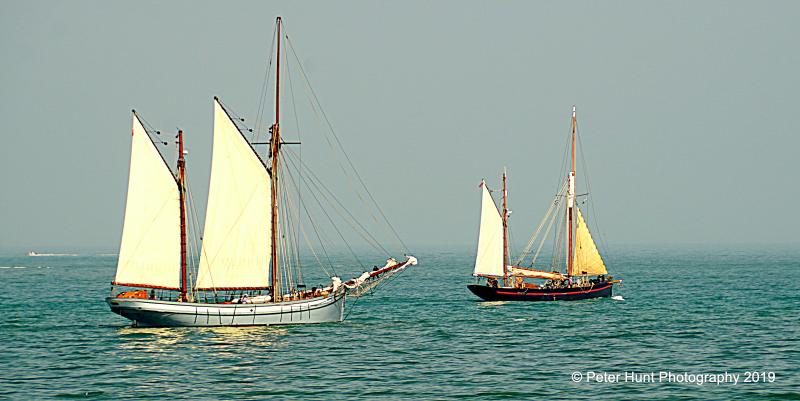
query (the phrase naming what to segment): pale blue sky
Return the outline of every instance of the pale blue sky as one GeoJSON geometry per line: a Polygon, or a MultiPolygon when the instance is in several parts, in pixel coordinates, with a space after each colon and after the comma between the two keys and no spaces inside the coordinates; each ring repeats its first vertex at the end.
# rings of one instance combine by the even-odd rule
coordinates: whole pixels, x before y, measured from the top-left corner
{"type": "Polygon", "coordinates": [[[3,1],[0,5],[1,102],[0,189],[0,248],[64,249],[77,247],[116,250],[121,230],[127,177],[131,107],[137,109],[155,127],[168,131],[179,125],[187,132],[191,186],[203,208],[210,164],[212,96],[217,95],[242,115],[254,117],[275,16],[282,15],[327,112],[368,185],[407,243],[473,245],[476,237],[480,178],[496,187],[504,164],[508,168],[515,239],[524,241],[545,210],[555,188],[572,104],[577,104],[596,209],[606,240],[612,243],[800,243],[797,172],[800,53],[797,49],[800,2],[675,1],[551,2],[516,1],[290,2],[113,2],[3,1]],[[403,162],[384,166],[387,156],[403,162]]]}

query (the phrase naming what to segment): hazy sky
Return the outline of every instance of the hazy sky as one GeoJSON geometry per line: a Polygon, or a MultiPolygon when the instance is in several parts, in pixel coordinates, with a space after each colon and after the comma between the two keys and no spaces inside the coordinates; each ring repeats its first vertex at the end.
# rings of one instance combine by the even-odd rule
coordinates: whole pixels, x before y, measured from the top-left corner
{"type": "Polygon", "coordinates": [[[525,1],[160,2],[12,1],[0,1],[0,54],[2,58],[0,113],[0,248],[60,249],[76,247],[117,250],[123,218],[130,142],[130,109],[135,108],[155,127],[170,132],[180,125],[187,133],[191,185],[201,207],[205,205],[211,150],[212,97],[216,94],[243,116],[254,117],[276,15],[282,15],[325,109],[374,195],[408,244],[475,244],[482,177],[496,188],[503,165],[508,167],[515,239],[523,243],[544,212],[556,187],[571,105],[576,103],[596,209],[605,237],[611,243],[800,243],[800,214],[797,210],[800,137],[800,53],[798,49],[800,6],[798,2],[669,1],[547,2],[525,1]]]}

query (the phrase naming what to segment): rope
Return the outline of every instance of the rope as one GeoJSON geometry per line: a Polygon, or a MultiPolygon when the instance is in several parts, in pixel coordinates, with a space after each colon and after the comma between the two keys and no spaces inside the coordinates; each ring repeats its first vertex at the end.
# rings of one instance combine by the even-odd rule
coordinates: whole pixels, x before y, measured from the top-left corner
{"type": "MultiPolygon", "coordinates": [[[[559,202],[559,198],[563,192],[566,188],[566,184],[565,182],[559,190],[558,190],[553,202],[551,204],[529,240],[516,262],[517,265],[520,265],[528,255],[540,232],[544,225],[547,221],[551,220],[551,215],[559,202]]],[[[534,260],[536,259],[534,256],[534,260]]]]}
{"type": "Polygon", "coordinates": [[[310,80],[296,53],[292,42],[287,35],[286,39],[288,46],[295,58],[302,74],[324,120],[327,125],[341,152],[345,157],[350,167],[357,177],[359,182],[369,197],[375,207],[383,218],[385,223],[390,229],[403,248],[403,251],[408,252],[408,248],[388,219],[367,187],[341,142],[338,137],[329,119],[323,109],[316,93],[311,85],[310,80]]]}
{"type": "Polygon", "coordinates": [[[251,137],[251,142],[255,142],[259,134],[263,128],[261,125],[264,114],[264,106],[266,102],[268,85],[271,74],[272,60],[275,43],[275,39],[277,28],[277,24],[274,25],[268,60],[265,69],[265,73],[259,100],[255,122],[253,135],[251,137]]]}
{"type": "Polygon", "coordinates": [[[349,216],[350,220],[346,219],[339,211],[340,210],[334,207],[334,208],[342,219],[346,221],[353,229],[358,234],[378,251],[383,251],[387,257],[391,257],[390,253],[382,246],[376,238],[369,233],[369,232],[347,208],[342,203],[331,190],[326,187],[320,178],[315,175],[311,170],[307,168],[308,174],[312,179],[311,181],[318,191],[324,190],[323,196],[327,194],[329,198],[333,199],[337,204],[330,204],[333,206],[337,206],[349,216]],[[361,229],[363,233],[358,230],[357,227],[361,229]]]}

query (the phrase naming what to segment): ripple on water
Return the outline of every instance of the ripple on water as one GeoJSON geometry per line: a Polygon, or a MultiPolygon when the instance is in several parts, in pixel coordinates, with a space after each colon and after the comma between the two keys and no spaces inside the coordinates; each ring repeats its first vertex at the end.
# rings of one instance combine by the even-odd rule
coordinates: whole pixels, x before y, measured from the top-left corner
{"type": "MultiPolygon", "coordinates": [[[[113,258],[74,258],[54,262],[53,269],[4,269],[2,277],[15,283],[0,294],[4,318],[0,323],[0,398],[21,399],[62,398],[115,399],[359,399],[573,399],[589,393],[595,399],[641,398],[642,393],[653,399],[800,399],[795,383],[800,382],[796,361],[800,354],[800,317],[793,313],[800,298],[790,286],[773,286],[768,278],[780,275],[788,282],[799,282],[798,255],[671,255],[651,251],[616,257],[615,275],[625,278],[625,287],[618,292],[626,301],[607,299],[568,303],[479,302],[467,289],[471,254],[430,253],[424,265],[406,272],[375,295],[363,298],[344,324],[284,327],[144,329],[128,327],[124,320],[109,312],[103,302],[114,267],[113,258]],[[715,373],[726,370],[775,370],[779,377],[775,383],[731,386],[572,383],[569,375],[575,371],[655,371],[666,370],[715,373]],[[741,281],[741,271],[758,271],[764,274],[741,281]],[[715,272],[707,277],[692,274],[699,271],[715,272]],[[685,277],[695,277],[688,287],[685,277]],[[34,298],[29,289],[38,288],[34,298]]],[[[0,266],[20,266],[22,261],[0,259],[0,266]]]]}

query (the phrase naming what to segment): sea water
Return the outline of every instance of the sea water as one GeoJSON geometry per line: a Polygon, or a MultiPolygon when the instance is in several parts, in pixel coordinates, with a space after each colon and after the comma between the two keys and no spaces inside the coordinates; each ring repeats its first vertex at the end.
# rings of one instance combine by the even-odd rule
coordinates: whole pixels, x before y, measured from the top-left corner
{"type": "Polygon", "coordinates": [[[409,269],[373,295],[349,302],[347,319],[344,323],[301,326],[225,328],[131,328],[128,321],[110,312],[103,299],[108,295],[116,261],[114,256],[30,257],[19,255],[0,256],[0,398],[24,400],[50,398],[107,399],[430,399],[642,399],[800,399],[800,251],[791,247],[775,248],[694,247],[686,249],[631,247],[618,251],[607,261],[612,275],[625,281],[614,292],[623,298],[564,302],[480,302],[465,287],[471,283],[472,249],[417,250],[420,265],[409,269]]]}

